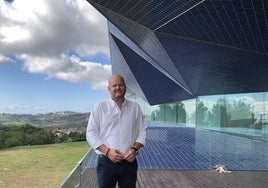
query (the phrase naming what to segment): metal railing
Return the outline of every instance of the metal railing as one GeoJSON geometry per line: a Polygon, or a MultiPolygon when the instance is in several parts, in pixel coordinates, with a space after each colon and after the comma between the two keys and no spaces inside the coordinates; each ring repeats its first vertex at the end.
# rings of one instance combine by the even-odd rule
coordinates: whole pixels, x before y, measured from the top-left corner
{"type": "Polygon", "coordinates": [[[80,188],[81,186],[81,180],[84,169],[86,168],[84,164],[86,164],[85,160],[86,161],[89,160],[92,153],[90,149],[84,156],[77,164],[75,167],[65,179],[60,186],[60,188],[80,188]]]}

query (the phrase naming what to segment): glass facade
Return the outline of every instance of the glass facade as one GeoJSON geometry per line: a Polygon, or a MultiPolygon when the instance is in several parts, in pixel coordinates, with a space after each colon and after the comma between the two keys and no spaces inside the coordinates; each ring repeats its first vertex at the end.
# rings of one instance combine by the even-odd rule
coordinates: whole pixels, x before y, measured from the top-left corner
{"type": "Polygon", "coordinates": [[[146,121],[150,122],[150,121],[166,123],[179,126],[187,126],[208,129],[218,131],[223,131],[229,133],[253,137],[256,139],[268,140],[268,125],[267,121],[268,115],[268,92],[261,92],[259,93],[233,94],[224,95],[202,96],[195,99],[175,102],[173,103],[162,104],[151,106],[135,95],[127,98],[138,103],[141,107],[144,113],[146,121]]]}

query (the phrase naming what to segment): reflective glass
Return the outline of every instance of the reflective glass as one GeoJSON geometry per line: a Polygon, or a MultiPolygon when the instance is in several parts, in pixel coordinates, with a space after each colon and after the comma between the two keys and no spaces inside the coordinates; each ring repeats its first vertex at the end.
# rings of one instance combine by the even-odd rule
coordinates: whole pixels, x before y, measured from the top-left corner
{"type": "Polygon", "coordinates": [[[234,134],[253,137],[259,139],[268,139],[268,100],[267,102],[268,92],[262,92],[260,93],[255,93],[233,94],[225,95],[203,96],[194,99],[171,103],[162,104],[151,106],[140,98],[135,95],[128,97],[129,99],[137,102],[141,107],[144,113],[145,119],[148,123],[149,121],[166,123],[169,125],[194,127],[199,128],[209,129],[217,131],[222,131],[234,134]]]}

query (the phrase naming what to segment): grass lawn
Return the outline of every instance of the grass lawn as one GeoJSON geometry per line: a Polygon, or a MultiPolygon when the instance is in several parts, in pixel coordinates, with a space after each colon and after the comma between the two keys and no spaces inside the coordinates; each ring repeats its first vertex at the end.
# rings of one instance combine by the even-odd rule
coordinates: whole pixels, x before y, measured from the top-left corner
{"type": "Polygon", "coordinates": [[[86,154],[89,149],[89,145],[85,142],[75,142],[73,143],[53,144],[49,145],[31,146],[18,147],[7,149],[0,150],[0,187],[11,188],[55,188],[60,186],[63,181],[82,158],[86,154]]]}

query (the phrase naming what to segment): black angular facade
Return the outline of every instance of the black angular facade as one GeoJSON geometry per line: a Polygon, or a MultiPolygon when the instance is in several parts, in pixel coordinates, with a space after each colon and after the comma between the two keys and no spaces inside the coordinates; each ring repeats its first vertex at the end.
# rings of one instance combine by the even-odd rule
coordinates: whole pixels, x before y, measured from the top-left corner
{"type": "Polygon", "coordinates": [[[243,93],[268,91],[268,1],[262,0],[245,0],[241,1],[233,0],[186,0],[174,1],[168,0],[162,1],[154,0],[134,1],[112,0],[86,0],[107,18],[109,32],[112,68],[113,73],[121,74],[125,77],[129,90],[138,95],[151,105],[184,100],[206,95],[243,93]]]}

